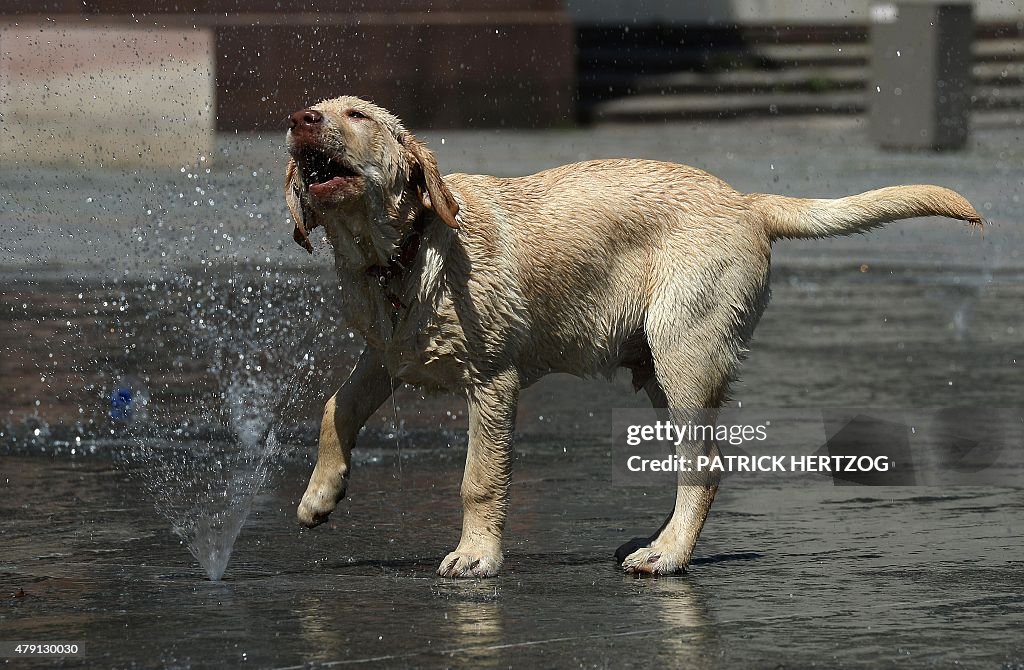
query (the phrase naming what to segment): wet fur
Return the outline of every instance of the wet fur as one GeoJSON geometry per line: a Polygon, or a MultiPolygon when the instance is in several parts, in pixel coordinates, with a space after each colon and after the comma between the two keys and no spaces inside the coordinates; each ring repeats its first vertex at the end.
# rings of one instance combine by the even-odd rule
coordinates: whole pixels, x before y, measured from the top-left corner
{"type": "MultiPolygon", "coordinates": [[[[552,371],[599,377],[625,366],[656,407],[720,407],[757,321],[767,304],[771,245],[776,238],[845,235],[911,216],[942,215],[980,224],[981,218],[959,194],[933,185],[892,187],[835,200],[812,200],[738,192],[707,172],[681,165],[645,160],[588,161],[511,179],[465,174],[440,175],[433,155],[388,112],[363,100],[344,96],[314,106],[326,119],[322,133],[312,140],[342,156],[364,176],[362,192],[338,202],[323,203],[309,197],[294,158],[287,168],[285,192],[296,226],[295,239],[308,248],[308,230],[322,224],[334,251],[347,319],[368,344],[348,381],[326,404],[318,461],[297,515],[307,527],[322,522],[344,495],[356,433],[391,393],[393,379],[463,393],[469,403],[470,439],[462,487],[464,517],[461,541],[438,568],[442,576],[492,576],[502,566],[501,537],[506,515],[511,441],[519,390],[552,371]],[[420,215],[426,224],[416,261],[408,273],[383,289],[365,271],[386,261],[420,215]],[[399,296],[405,308],[395,312],[387,293],[399,296]]],[[[658,532],[619,555],[626,571],[669,574],[686,568],[718,486],[713,482],[705,487],[680,487],[672,516],[658,532]]],[[[689,446],[708,454],[718,451],[710,442],[689,446]]],[[[302,144],[290,136],[290,151],[301,158],[302,144]]]]}

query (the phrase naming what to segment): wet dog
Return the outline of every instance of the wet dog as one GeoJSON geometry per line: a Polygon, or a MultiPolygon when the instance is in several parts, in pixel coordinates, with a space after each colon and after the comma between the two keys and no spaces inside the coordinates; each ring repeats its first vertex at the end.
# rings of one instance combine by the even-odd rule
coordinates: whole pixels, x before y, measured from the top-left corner
{"type": "MultiPolygon", "coordinates": [[[[709,173],[682,165],[645,160],[592,160],[513,179],[455,173],[442,178],[433,154],[386,110],[355,97],[340,97],[294,113],[290,119],[285,195],[294,223],[294,240],[311,251],[308,231],[322,225],[333,250],[345,316],[367,343],[348,380],[327,403],[321,426],[318,461],[298,510],[299,523],[312,527],[324,521],[345,494],[353,445],[361,427],[392,393],[394,380],[456,391],[468,398],[469,444],[461,491],[464,515],[461,541],[442,561],[437,573],[452,577],[496,575],[502,563],[501,538],[506,517],[513,428],[519,391],[552,371],[592,377],[624,366],[657,408],[717,408],[723,403],[739,359],[766,305],[772,242],[781,238],[818,238],[863,232],[898,219],[936,215],[982,224],[978,213],[957,193],[934,185],[896,186],[831,200],[740,193],[709,173]]],[[[618,555],[626,572],[662,574],[686,568],[718,487],[716,481],[679,487],[673,514],[647,541],[623,546],[618,555]]],[[[714,441],[689,446],[698,454],[718,454],[714,441]]]]}

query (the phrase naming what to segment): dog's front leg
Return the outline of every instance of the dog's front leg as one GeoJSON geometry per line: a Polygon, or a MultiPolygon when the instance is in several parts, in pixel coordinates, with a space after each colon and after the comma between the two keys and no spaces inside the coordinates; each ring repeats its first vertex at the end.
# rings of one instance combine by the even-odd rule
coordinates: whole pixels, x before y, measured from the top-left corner
{"type": "Polygon", "coordinates": [[[444,577],[488,577],[496,575],[502,563],[501,539],[507,511],[507,492],[509,483],[511,459],[511,448],[519,390],[519,376],[514,372],[507,372],[469,390],[469,444],[461,491],[463,506],[463,527],[460,541],[456,549],[445,557],[437,572],[444,577]]]}
{"type": "Polygon", "coordinates": [[[349,377],[339,390],[327,401],[321,425],[317,463],[299,507],[297,515],[300,525],[312,527],[324,522],[345,494],[349,475],[351,451],[359,431],[369,418],[393,392],[393,386],[379,352],[367,346],[361,355],[349,377]]]}

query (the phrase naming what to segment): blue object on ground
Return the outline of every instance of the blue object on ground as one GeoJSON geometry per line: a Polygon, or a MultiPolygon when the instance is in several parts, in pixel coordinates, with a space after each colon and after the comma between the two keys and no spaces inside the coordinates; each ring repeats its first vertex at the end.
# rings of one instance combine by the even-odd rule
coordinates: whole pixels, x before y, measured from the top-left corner
{"type": "Polygon", "coordinates": [[[110,416],[114,421],[125,422],[131,421],[133,413],[134,390],[127,386],[120,386],[111,393],[110,408],[110,416]]]}

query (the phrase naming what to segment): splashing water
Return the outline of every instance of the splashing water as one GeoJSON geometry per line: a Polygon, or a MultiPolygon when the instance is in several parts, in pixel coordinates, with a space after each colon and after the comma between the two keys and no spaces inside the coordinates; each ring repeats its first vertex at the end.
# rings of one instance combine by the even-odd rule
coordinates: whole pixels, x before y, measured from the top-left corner
{"type": "Polygon", "coordinates": [[[273,415],[262,408],[273,407],[271,400],[276,390],[274,383],[261,383],[251,375],[243,375],[239,368],[224,395],[233,430],[238,439],[239,459],[223,489],[223,496],[209,500],[174,524],[173,530],[188,546],[190,552],[200,563],[211,581],[219,580],[226,569],[235,542],[251,510],[256,495],[266,480],[269,465],[279,448],[278,440],[272,429],[273,415]]]}
{"type": "Polygon", "coordinates": [[[220,499],[208,500],[180,518],[173,526],[173,530],[187,545],[190,552],[205,570],[210,580],[215,581],[221,579],[229,562],[234,544],[251,510],[254,499],[267,477],[268,464],[279,448],[276,436],[270,433],[252,468],[244,469],[229,481],[220,499]]]}
{"type": "Polygon", "coordinates": [[[140,439],[137,455],[145,483],[153,495],[157,510],[171,521],[172,529],[214,582],[223,576],[237,539],[280,448],[276,417],[294,398],[294,389],[321,386],[310,382],[316,371],[315,360],[307,345],[320,337],[318,308],[308,300],[271,300],[271,292],[281,287],[231,279],[227,292],[222,285],[206,284],[186,278],[179,282],[179,302],[183,298],[189,318],[188,326],[175,330],[186,338],[191,361],[205,361],[206,372],[220,388],[220,392],[201,391],[190,397],[196,420],[230,429],[226,438],[223,431],[212,431],[207,439],[140,439]],[[308,352],[298,360],[290,358],[296,350],[308,352]]]}

